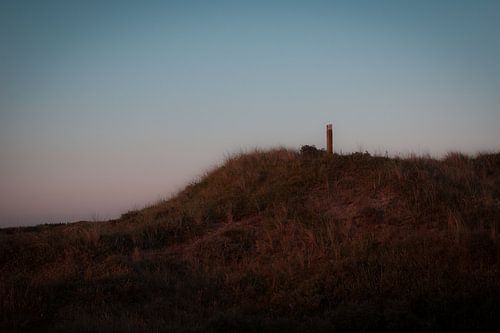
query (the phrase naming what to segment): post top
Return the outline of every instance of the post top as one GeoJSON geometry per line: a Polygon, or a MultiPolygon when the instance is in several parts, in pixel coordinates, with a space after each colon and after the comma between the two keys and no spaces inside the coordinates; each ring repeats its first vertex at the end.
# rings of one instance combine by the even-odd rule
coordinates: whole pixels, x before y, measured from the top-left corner
{"type": "Polygon", "coordinates": [[[332,129],[332,124],[331,123],[326,125],[327,127],[327,129],[332,129]]]}

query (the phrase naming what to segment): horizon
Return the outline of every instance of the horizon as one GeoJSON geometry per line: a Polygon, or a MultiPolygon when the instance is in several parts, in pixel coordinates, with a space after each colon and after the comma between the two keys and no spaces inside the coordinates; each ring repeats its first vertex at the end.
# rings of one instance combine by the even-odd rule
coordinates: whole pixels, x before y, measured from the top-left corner
{"type": "MultiPolygon", "coordinates": [[[[275,147],[261,148],[257,147],[241,150],[231,153],[226,153],[216,162],[192,177],[186,180],[182,184],[163,196],[158,195],[158,197],[141,205],[134,204],[114,213],[116,214],[109,214],[104,217],[95,212],[90,214],[84,215],[84,218],[77,218],[65,220],[50,220],[32,223],[20,221],[11,225],[0,225],[0,229],[7,228],[28,227],[32,226],[64,224],[86,222],[106,222],[118,219],[130,212],[139,211],[159,204],[174,198],[189,185],[200,182],[208,173],[223,166],[230,158],[257,152],[264,152],[279,149],[284,149],[300,153],[300,149],[290,147],[279,146],[275,147]]],[[[336,150],[333,154],[337,156],[347,156],[359,153],[365,154],[366,153],[373,157],[383,157],[393,159],[411,159],[418,158],[438,160],[443,160],[453,155],[458,154],[467,158],[476,158],[483,155],[492,155],[500,153],[499,151],[481,151],[474,154],[469,154],[458,151],[448,151],[444,155],[434,156],[429,153],[416,153],[414,152],[389,154],[387,151],[383,153],[379,151],[371,152],[361,149],[345,152],[336,150]]],[[[326,153],[328,153],[324,147],[317,147],[314,145],[305,145],[303,146],[311,146],[326,153]]]]}
{"type": "Polygon", "coordinates": [[[346,1],[272,2],[257,1],[245,4],[217,1],[209,4],[198,1],[136,4],[127,1],[86,4],[52,1],[42,3],[6,1],[0,4],[0,40],[2,44],[0,70],[0,228],[113,218],[170,196],[210,168],[221,163],[225,155],[253,149],[281,146],[298,149],[304,144],[325,148],[325,123],[333,122],[335,151],[347,153],[358,151],[391,155],[417,153],[439,157],[453,150],[472,154],[500,151],[500,40],[500,2],[485,0],[472,3],[464,1],[425,1],[411,4],[394,1],[350,3],[346,1]]]}

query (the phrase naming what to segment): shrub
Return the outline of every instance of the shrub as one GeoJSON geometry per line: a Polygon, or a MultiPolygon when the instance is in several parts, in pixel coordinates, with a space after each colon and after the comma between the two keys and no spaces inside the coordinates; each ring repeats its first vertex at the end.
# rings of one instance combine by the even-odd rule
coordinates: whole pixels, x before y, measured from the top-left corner
{"type": "Polygon", "coordinates": [[[300,152],[302,156],[309,157],[317,157],[322,155],[326,152],[322,149],[318,149],[313,145],[305,145],[300,148],[300,152]]]}

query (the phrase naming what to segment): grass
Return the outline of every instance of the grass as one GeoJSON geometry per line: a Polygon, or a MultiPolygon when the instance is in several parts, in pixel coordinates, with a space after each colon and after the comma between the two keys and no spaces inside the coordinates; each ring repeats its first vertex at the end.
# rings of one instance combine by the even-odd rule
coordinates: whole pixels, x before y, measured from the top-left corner
{"type": "Polygon", "coordinates": [[[500,327],[500,154],[484,154],[472,157],[453,152],[440,160],[425,157],[391,158],[359,153],[330,156],[320,152],[313,153],[276,149],[232,156],[221,166],[212,170],[171,199],[142,210],[127,212],[119,219],[106,222],[87,222],[19,228],[0,229],[0,331],[210,331],[214,332],[311,331],[497,331],[500,327]]]}

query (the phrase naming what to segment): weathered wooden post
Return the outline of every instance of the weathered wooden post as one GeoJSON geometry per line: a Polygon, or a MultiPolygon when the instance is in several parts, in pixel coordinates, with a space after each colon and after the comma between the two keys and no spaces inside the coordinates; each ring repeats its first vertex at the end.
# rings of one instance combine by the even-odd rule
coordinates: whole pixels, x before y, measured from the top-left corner
{"type": "Polygon", "coordinates": [[[326,127],[327,148],[327,153],[329,154],[333,154],[333,128],[332,124],[327,124],[326,127]]]}

